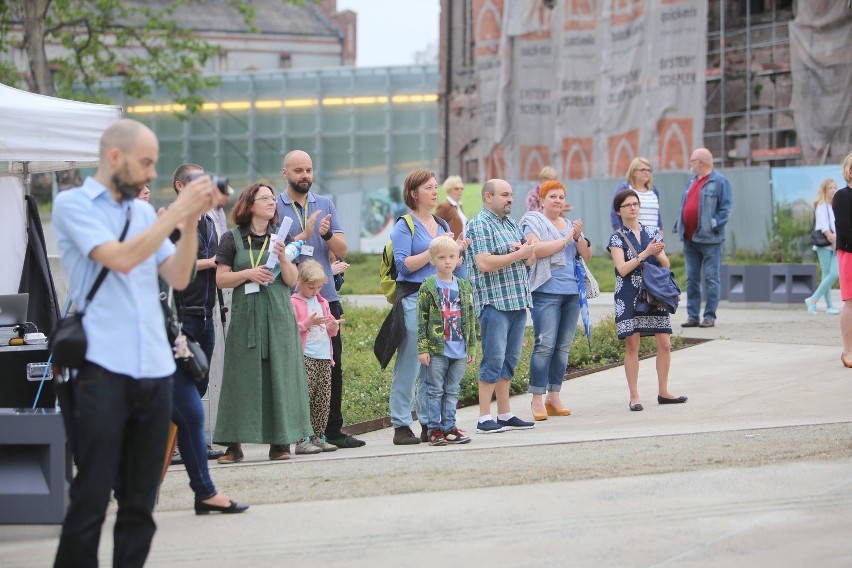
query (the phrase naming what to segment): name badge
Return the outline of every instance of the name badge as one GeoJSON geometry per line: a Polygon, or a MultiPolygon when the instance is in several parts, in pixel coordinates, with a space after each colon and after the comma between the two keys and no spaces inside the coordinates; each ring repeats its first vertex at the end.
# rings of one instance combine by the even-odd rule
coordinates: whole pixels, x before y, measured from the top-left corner
{"type": "Polygon", "coordinates": [[[260,290],[260,285],[255,282],[246,282],[244,288],[244,294],[248,295],[251,294],[258,293],[260,290]]]}
{"type": "Polygon", "coordinates": [[[310,245],[304,244],[303,245],[300,251],[301,255],[312,257],[314,253],[314,247],[310,245]]]}

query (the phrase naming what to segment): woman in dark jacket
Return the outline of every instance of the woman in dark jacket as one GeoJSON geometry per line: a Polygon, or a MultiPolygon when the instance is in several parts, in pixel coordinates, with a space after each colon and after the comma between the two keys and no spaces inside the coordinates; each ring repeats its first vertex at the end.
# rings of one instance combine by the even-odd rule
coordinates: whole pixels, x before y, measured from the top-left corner
{"type": "Polygon", "coordinates": [[[835,217],[836,239],[841,297],[843,304],[840,316],[840,324],[843,347],[841,360],[845,367],[852,368],[852,190],[850,186],[852,182],[852,152],[845,157],[842,166],[842,175],[847,185],[835,193],[832,204],[835,217]]]}

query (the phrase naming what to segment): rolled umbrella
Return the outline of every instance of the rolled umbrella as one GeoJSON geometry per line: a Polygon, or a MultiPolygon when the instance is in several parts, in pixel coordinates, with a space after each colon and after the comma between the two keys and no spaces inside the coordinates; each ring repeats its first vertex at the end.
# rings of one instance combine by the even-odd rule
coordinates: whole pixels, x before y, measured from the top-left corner
{"type": "Polygon", "coordinates": [[[580,304],[580,312],[584,327],[585,332],[590,350],[591,350],[591,343],[590,339],[591,333],[590,315],[586,290],[585,285],[585,268],[579,257],[576,257],[574,265],[578,288],[578,292],[580,304]]]}

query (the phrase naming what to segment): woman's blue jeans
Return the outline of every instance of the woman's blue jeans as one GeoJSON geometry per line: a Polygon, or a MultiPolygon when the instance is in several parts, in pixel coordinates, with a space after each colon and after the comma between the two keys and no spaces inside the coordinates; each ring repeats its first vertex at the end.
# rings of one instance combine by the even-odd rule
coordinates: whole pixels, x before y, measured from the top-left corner
{"type": "MultiPolygon", "coordinates": [[[[205,415],[201,398],[207,389],[207,379],[198,383],[188,377],[178,367],[174,376],[174,385],[172,415],[172,421],[178,426],[177,441],[178,447],[190,480],[190,486],[198,501],[212,498],[217,492],[209,473],[207,458],[208,450],[205,428],[205,415]]],[[[200,345],[210,361],[212,357],[215,340],[214,323],[212,319],[193,316],[185,316],[183,327],[200,345]]]]}
{"type": "Polygon", "coordinates": [[[818,247],[816,250],[820,264],[821,269],[822,279],[819,285],[812,295],[812,302],[817,303],[821,297],[824,297],[827,308],[833,307],[831,296],[831,291],[832,287],[839,277],[837,253],[830,247],[818,247]]]}
{"type": "Polygon", "coordinates": [[[530,374],[528,392],[535,394],[543,394],[549,391],[557,392],[561,390],[567,367],[570,349],[575,333],[580,312],[579,296],[575,294],[553,294],[533,291],[531,312],[535,336],[535,342],[530,362],[530,374]]]}
{"type": "Polygon", "coordinates": [[[397,351],[392,378],[389,401],[392,425],[396,428],[410,425],[412,421],[411,412],[412,406],[415,401],[415,386],[417,391],[416,402],[417,419],[426,425],[427,413],[425,398],[425,372],[421,367],[417,345],[417,302],[418,294],[413,294],[401,299],[404,315],[406,334],[397,351]]]}
{"type": "Polygon", "coordinates": [[[190,486],[194,493],[197,500],[209,499],[214,496],[217,492],[209,474],[207,459],[208,455],[207,442],[205,434],[205,419],[204,410],[198,390],[197,383],[178,369],[175,373],[174,380],[172,415],[172,421],[177,425],[177,444],[190,480],[190,486]]]}

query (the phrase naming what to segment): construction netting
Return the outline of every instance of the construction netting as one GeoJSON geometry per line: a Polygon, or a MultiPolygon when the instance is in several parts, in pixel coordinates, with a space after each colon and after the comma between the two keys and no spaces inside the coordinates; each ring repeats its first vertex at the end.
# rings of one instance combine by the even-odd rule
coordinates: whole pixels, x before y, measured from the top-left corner
{"type": "Polygon", "coordinates": [[[849,90],[852,85],[852,7],[848,1],[832,0],[810,0],[806,2],[798,2],[796,17],[789,25],[791,71],[793,84],[791,105],[794,110],[795,126],[804,164],[815,165],[841,162],[852,141],[852,97],[849,90]]]}
{"type": "Polygon", "coordinates": [[[512,180],[537,178],[540,168],[551,163],[565,180],[624,175],[631,159],[638,155],[649,158],[659,170],[687,169],[690,150],[703,145],[707,22],[707,0],[662,0],[622,1],[569,0],[556,2],[548,9],[541,0],[474,0],[474,36],[480,105],[477,113],[480,174],[484,179],[498,177],[512,180]]]}

